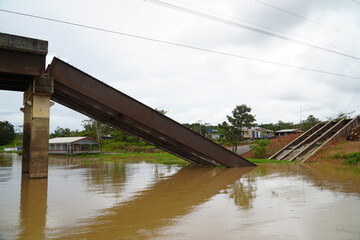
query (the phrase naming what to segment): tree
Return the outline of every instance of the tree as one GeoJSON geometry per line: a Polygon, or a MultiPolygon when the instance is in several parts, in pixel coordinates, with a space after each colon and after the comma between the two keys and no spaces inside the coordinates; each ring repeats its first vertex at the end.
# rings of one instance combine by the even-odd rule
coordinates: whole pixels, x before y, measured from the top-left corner
{"type": "Polygon", "coordinates": [[[164,115],[166,115],[168,111],[163,109],[159,109],[155,108],[154,110],[164,115]]]}
{"type": "Polygon", "coordinates": [[[232,126],[225,121],[223,123],[218,125],[220,136],[221,134],[222,139],[224,139],[227,143],[231,144],[232,148],[231,150],[234,152],[236,152],[237,148],[237,141],[236,134],[232,131],[234,131],[234,127],[233,129],[232,126]]]}
{"type": "Polygon", "coordinates": [[[86,135],[94,138],[99,141],[101,140],[101,138],[107,135],[110,135],[114,130],[115,129],[105,124],[90,118],[91,119],[84,120],[82,121],[82,125],[84,128],[84,134],[86,134],[86,135]]]}
{"type": "Polygon", "coordinates": [[[81,133],[80,134],[77,130],[75,131],[70,130],[72,129],[66,128],[62,128],[58,126],[53,133],[50,134],[50,138],[63,137],[71,137],[80,135],[81,133]]]}
{"type": "Polygon", "coordinates": [[[292,122],[286,122],[279,120],[277,123],[273,124],[274,123],[264,124],[260,124],[259,127],[265,128],[271,130],[276,131],[284,129],[295,129],[299,128],[299,124],[295,124],[292,122]]]}
{"type": "Polygon", "coordinates": [[[346,112],[348,113],[342,112],[338,113],[335,117],[328,117],[326,118],[330,121],[338,121],[345,118],[348,119],[352,117],[352,116],[355,112],[356,111],[352,111],[350,112],[346,112]]]}
{"type": "Polygon", "coordinates": [[[3,145],[11,143],[14,139],[15,137],[15,133],[14,126],[10,123],[7,121],[0,121],[0,145],[3,145]]]}
{"type": "Polygon", "coordinates": [[[212,124],[205,122],[203,125],[201,120],[198,120],[197,123],[183,123],[182,125],[204,136],[206,136],[210,129],[214,129],[218,130],[218,126],[214,125],[210,125],[212,124]]]}
{"type": "Polygon", "coordinates": [[[222,128],[225,135],[230,140],[233,147],[233,151],[236,152],[238,142],[242,140],[243,136],[243,130],[246,128],[250,128],[256,125],[253,123],[256,121],[255,116],[251,114],[250,113],[252,109],[243,103],[242,105],[237,105],[232,112],[231,116],[228,115],[226,116],[229,123],[223,122],[223,124],[219,125],[219,128],[222,128]]]}
{"type": "Polygon", "coordinates": [[[250,145],[251,150],[252,149],[254,156],[258,158],[262,158],[266,157],[267,153],[267,147],[271,142],[269,140],[265,139],[259,139],[261,140],[257,140],[254,144],[250,145]]]}
{"type": "Polygon", "coordinates": [[[312,115],[309,115],[307,119],[303,121],[300,122],[300,127],[301,129],[306,131],[307,130],[308,130],[317,124],[321,122],[320,120],[312,115]]]}

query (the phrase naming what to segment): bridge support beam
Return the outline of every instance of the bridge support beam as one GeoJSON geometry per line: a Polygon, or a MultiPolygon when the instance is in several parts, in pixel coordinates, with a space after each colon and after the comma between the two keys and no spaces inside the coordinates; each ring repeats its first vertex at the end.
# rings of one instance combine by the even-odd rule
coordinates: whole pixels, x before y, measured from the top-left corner
{"type": "Polygon", "coordinates": [[[24,112],[23,155],[22,164],[23,172],[29,172],[29,178],[46,178],[48,175],[48,155],[49,133],[49,123],[51,102],[50,101],[50,97],[53,92],[54,84],[52,78],[44,76],[36,76],[24,94],[24,108],[21,110],[24,112]]]}

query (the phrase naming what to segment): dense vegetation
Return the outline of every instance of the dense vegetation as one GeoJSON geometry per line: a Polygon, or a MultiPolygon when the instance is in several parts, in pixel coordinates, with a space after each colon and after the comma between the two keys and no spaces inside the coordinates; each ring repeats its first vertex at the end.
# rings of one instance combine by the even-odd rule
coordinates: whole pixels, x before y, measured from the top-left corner
{"type": "Polygon", "coordinates": [[[12,142],[15,138],[16,137],[14,127],[12,124],[7,121],[0,121],[0,146],[8,144],[12,142]]]}

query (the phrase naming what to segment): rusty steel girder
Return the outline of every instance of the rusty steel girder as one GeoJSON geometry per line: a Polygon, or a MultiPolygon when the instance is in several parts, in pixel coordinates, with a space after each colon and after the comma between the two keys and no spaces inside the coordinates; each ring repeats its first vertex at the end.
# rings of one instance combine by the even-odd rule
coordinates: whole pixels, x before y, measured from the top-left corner
{"type": "Polygon", "coordinates": [[[55,57],[52,62],[46,70],[47,75],[54,78],[54,93],[51,98],[55,101],[72,109],[99,121],[121,130],[134,136],[192,163],[207,165],[223,165],[229,167],[246,167],[257,166],[236,154],[211,141],[147,106],[85,73],[66,63],[55,57]]]}

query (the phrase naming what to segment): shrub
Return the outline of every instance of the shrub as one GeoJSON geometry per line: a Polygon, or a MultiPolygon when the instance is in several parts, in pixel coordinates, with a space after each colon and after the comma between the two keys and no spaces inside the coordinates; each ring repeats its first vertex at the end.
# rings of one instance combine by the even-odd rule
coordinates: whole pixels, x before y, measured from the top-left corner
{"type": "Polygon", "coordinates": [[[251,150],[252,149],[254,156],[254,157],[258,158],[262,158],[266,157],[267,151],[267,147],[270,143],[270,141],[266,139],[260,139],[262,140],[257,140],[254,144],[250,145],[251,150]]]}
{"type": "Polygon", "coordinates": [[[344,155],[343,154],[343,158],[347,160],[345,162],[346,164],[357,165],[360,161],[360,152],[355,152],[350,154],[344,155]]]}

